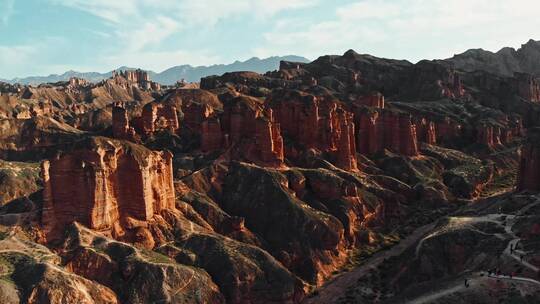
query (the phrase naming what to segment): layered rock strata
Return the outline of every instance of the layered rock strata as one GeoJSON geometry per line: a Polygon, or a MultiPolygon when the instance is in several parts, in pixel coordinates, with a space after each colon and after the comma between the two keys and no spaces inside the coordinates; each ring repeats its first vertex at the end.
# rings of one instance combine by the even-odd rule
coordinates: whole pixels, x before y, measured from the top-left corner
{"type": "Polygon", "coordinates": [[[44,203],[41,221],[48,239],[52,239],[64,227],[73,222],[79,222],[92,229],[108,232],[117,237],[123,236],[125,228],[138,221],[149,221],[162,211],[175,209],[175,196],[173,187],[172,154],[168,152],[155,152],[138,145],[97,137],[78,143],[72,152],[60,154],[56,158],[42,162],[42,174],[44,185],[44,203]]]}

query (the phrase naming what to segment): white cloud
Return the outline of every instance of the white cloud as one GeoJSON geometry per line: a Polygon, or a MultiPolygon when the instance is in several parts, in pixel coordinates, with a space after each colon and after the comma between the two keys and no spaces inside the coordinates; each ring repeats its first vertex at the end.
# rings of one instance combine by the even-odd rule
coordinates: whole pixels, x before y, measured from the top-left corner
{"type": "Polygon", "coordinates": [[[362,0],[336,8],[334,12],[329,12],[323,21],[311,21],[305,26],[284,28],[282,24],[288,24],[284,20],[275,28],[264,35],[266,42],[253,50],[260,56],[266,56],[272,54],[295,53],[313,57],[331,53],[341,53],[350,48],[380,56],[410,59],[414,61],[424,58],[428,59],[449,57],[470,48],[481,47],[493,50],[509,45],[516,47],[531,38],[539,38],[540,19],[536,16],[540,8],[540,3],[536,0],[451,0],[362,0]]]}
{"type": "Polygon", "coordinates": [[[100,50],[103,66],[114,67],[122,65],[129,65],[150,68],[156,70],[167,68],[179,62],[193,64],[209,64],[218,62],[218,57],[198,50],[188,51],[182,40],[184,37],[207,31],[211,31],[218,22],[229,19],[242,18],[266,21],[282,11],[303,8],[316,4],[319,0],[161,0],[48,0],[50,3],[82,11],[97,17],[111,30],[106,33],[102,30],[89,29],[93,34],[104,38],[111,42],[107,47],[100,50]],[[166,45],[164,41],[172,41],[173,36],[176,40],[174,46],[166,45]]]}
{"type": "Polygon", "coordinates": [[[118,36],[124,41],[126,50],[137,52],[149,45],[154,44],[159,44],[165,39],[177,32],[181,27],[178,22],[168,17],[162,16],[158,16],[153,20],[148,20],[135,29],[126,31],[122,30],[118,32],[118,36]]]}
{"type": "Polygon", "coordinates": [[[84,0],[50,0],[53,4],[60,5],[83,11],[91,14],[108,21],[116,23],[122,22],[126,18],[138,14],[138,1],[126,0],[94,0],[90,1],[84,0]]]}

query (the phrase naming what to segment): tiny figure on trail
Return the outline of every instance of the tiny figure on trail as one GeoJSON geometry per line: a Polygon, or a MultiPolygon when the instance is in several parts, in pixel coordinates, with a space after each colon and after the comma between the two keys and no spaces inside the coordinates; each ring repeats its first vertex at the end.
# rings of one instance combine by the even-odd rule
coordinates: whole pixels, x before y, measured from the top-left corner
{"type": "Polygon", "coordinates": [[[468,279],[465,278],[464,283],[465,287],[468,288],[470,286],[469,283],[468,279]]]}
{"type": "Polygon", "coordinates": [[[523,262],[524,255],[522,253],[520,256],[520,261],[523,262]]]}

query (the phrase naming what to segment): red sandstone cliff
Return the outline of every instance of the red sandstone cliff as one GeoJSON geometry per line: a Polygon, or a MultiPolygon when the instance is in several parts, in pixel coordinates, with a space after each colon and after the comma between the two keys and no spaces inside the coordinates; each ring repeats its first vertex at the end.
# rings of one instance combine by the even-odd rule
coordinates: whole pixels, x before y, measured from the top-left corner
{"type": "Polygon", "coordinates": [[[173,185],[172,156],[169,152],[155,152],[134,144],[95,137],[78,143],[72,152],[63,154],[42,163],[42,174],[44,182],[44,202],[42,218],[42,224],[48,239],[53,239],[62,228],[76,220],[92,229],[109,233],[116,238],[128,237],[125,230],[139,225],[135,223],[149,221],[162,211],[175,209],[175,197],[173,185]]]}
{"type": "Polygon", "coordinates": [[[385,149],[408,156],[415,156],[419,154],[418,149],[416,125],[412,121],[410,114],[378,110],[379,111],[365,109],[357,112],[355,116],[356,124],[359,125],[357,141],[358,141],[359,152],[363,154],[372,154],[385,149]]]}
{"type": "Polygon", "coordinates": [[[269,105],[274,111],[276,119],[279,123],[284,134],[295,140],[306,149],[315,148],[327,153],[333,154],[336,161],[336,165],[346,170],[357,170],[356,152],[355,131],[353,115],[334,100],[314,96],[296,91],[288,91],[272,97],[269,105]]]}

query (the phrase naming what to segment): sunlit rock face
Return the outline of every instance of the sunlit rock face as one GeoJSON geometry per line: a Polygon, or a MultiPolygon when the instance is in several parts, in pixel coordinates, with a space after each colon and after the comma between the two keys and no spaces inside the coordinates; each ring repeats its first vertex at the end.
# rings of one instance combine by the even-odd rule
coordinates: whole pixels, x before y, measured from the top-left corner
{"type": "Polygon", "coordinates": [[[134,221],[148,221],[163,210],[175,208],[175,200],[172,171],[172,155],[168,152],[154,152],[137,145],[96,137],[81,143],[71,152],[59,155],[55,158],[42,163],[42,174],[44,182],[44,208],[41,220],[48,238],[54,238],[63,227],[75,221],[79,222],[93,229],[110,232],[114,236],[123,236],[125,227],[134,221]]]}
{"type": "Polygon", "coordinates": [[[147,136],[152,134],[157,131],[162,130],[169,130],[174,133],[178,131],[179,127],[179,123],[175,106],[161,103],[153,103],[155,102],[147,104],[143,109],[142,116],[142,132],[147,136]]]}
{"type": "Polygon", "coordinates": [[[340,103],[335,100],[303,93],[298,91],[286,90],[273,95],[269,104],[275,114],[276,120],[280,124],[283,134],[293,139],[306,149],[315,148],[335,156],[335,162],[338,167],[348,170],[357,170],[356,156],[356,138],[353,114],[345,109],[340,103]]]}

